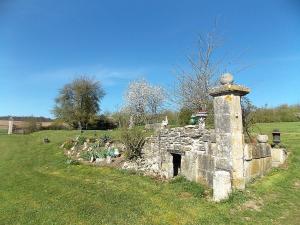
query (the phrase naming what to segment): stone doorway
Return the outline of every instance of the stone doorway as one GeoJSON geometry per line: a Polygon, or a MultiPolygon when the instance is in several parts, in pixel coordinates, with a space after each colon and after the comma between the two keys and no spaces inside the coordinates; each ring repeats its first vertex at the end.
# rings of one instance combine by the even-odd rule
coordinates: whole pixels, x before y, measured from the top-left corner
{"type": "Polygon", "coordinates": [[[179,175],[181,171],[181,155],[179,154],[172,154],[173,158],[173,176],[175,177],[179,175]]]}

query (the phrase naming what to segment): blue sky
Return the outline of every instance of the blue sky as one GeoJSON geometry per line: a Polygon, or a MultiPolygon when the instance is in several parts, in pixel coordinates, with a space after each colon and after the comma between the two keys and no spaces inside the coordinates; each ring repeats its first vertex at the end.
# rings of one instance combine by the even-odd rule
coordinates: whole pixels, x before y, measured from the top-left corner
{"type": "Polygon", "coordinates": [[[0,115],[24,115],[51,116],[50,112],[59,88],[76,76],[86,74],[94,77],[102,82],[107,94],[102,103],[102,111],[115,111],[122,103],[122,96],[130,80],[143,77],[154,83],[170,88],[174,86],[174,70],[179,67],[187,68],[186,56],[195,51],[198,34],[204,34],[212,29],[215,19],[218,19],[218,31],[224,41],[221,49],[216,53],[216,57],[225,57],[225,62],[233,62],[226,69],[234,73],[236,82],[252,88],[251,99],[258,107],[266,104],[274,106],[284,103],[294,104],[300,102],[300,1],[296,0],[204,0],[187,1],[165,0],[109,0],[105,1],[63,0],[0,0],[0,115]],[[247,70],[237,70],[247,65],[247,70]]]}

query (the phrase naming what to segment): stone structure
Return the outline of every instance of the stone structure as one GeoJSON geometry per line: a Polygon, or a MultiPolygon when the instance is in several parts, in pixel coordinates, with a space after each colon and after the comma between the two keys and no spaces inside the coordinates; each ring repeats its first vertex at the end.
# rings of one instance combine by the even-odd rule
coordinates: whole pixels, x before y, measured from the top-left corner
{"type": "Polygon", "coordinates": [[[209,130],[205,129],[205,123],[201,120],[201,125],[191,125],[183,127],[168,129],[160,129],[157,134],[147,139],[142,151],[142,158],[134,162],[126,162],[122,168],[133,169],[142,171],[146,174],[160,176],[169,179],[177,175],[181,175],[192,181],[200,182],[204,182],[213,188],[214,200],[219,201],[226,199],[233,189],[244,189],[247,182],[256,177],[265,175],[271,167],[280,165],[286,160],[286,153],[279,149],[272,149],[268,143],[268,136],[260,134],[257,138],[257,144],[245,144],[244,141],[242,121],[241,97],[251,92],[248,88],[238,85],[233,84],[233,78],[231,74],[226,74],[221,77],[220,81],[221,85],[212,89],[209,93],[214,99],[215,130],[209,130]]]}
{"type": "Polygon", "coordinates": [[[232,185],[236,188],[241,189],[245,189],[245,183],[243,167],[243,146],[244,142],[243,135],[242,114],[241,105],[241,97],[249,93],[250,89],[237,85],[233,85],[233,78],[231,74],[226,74],[221,77],[221,86],[214,88],[210,91],[210,95],[214,97],[214,115],[217,146],[217,150],[215,155],[216,171],[230,171],[232,178],[232,185]]]}
{"type": "Polygon", "coordinates": [[[8,132],[9,136],[11,134],[13,134],[13,130],[14,122],[12,121],[14,121],[12,117],[11,116],[8,122],[8,132]]]}

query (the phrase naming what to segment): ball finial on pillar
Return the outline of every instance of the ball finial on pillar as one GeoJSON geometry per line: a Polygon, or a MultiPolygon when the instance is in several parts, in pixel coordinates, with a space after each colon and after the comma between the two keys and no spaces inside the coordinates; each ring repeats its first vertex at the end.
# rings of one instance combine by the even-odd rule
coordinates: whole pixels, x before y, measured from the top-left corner
{"type": "Polygon", "coordinates": [[[228,73],[226,73],[222,75],[220,79],[220,83],[223,85],[228,85],[233,84],[234,79],[232,74],[228,73]]]}

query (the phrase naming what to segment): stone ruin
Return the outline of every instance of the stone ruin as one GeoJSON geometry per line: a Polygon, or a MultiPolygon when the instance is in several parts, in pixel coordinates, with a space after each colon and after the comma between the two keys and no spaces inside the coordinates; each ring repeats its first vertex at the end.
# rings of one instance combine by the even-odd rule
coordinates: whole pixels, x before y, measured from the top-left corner
{"type": "Polygon", "coordinates": [[[192,125],[169,129],[164,126],[154,135],[148,138],[142,150],[142,157],[134,162],[126,162],[123,166],[124,169],[132,169],[141,171],[149,175],[159,176],[168,179],[172,178],[179,175],[186,177],[189,181],[204,182],[213,189],[213,195],[214,201],[220,201],[226,199],[232,191],[236,189],[241,190],[245,189],[245,185],[254,178],[264,176],[272,167],[282,165],[287,157],[285,149],[273,148],[268,143],[268,135],[259,135],[257,138],[257,144],[246,144],[244,140],[242,120],[241,97],[247,95],[251,90],[240,85],[233,84],[233,77],[229,74],[225,74],[220,78],[221,84],[210,91],[210,95],[213,97],[214,109],[214,118],[215,130],[207,130],[203,124],[203,119],[200,120],[201,125],[192,125]]]}

